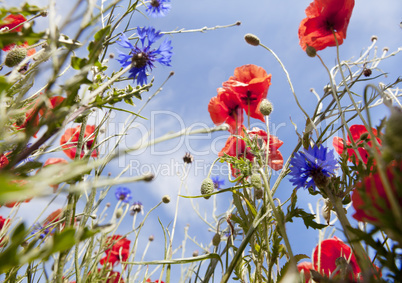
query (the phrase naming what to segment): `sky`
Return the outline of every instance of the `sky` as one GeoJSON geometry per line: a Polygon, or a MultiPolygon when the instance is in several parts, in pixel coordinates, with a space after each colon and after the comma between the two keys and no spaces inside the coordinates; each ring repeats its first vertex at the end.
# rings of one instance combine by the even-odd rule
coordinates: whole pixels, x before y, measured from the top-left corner
{"type": "MultiPolygon", "coordinates": [[[[172,41],[173,53],[171,67],[156,66],[149,78],[155,77],[154,86],[149,93],[143,94],[143,101],[135,101],[136,107],[120,104],[122,108],[136,112],[167,78],[170,72],[174,70],[174,75],[150,102],[141,114],[149,120],[137,119],[124,141],[122,147],[135,145],[142,137],[159,137],[171,131],[175,132],[187,127],[198,128],[213,127],[207,108],[210,99],[217,94],[216,89],[233,74],[235,68],[247,64],[254,64],[262,67],[273,76],[267,98],[274,104],[274,112],[270,115],[271,132],[284,141],[281,151],[286,161],[298,141],[291,120],[302,130],[305,123],[304,115],[297,107],[282,69],[273,56],[262,48],[248,45],[243,38],[246,33],[252,33],[258,36],[263,44],[272,49],[282,61],[288,71],[299,100],[306,111],[311,115],[317,100],[309,90],[313,87],[321,96],[323,88],[328,82],[328,78],[318,58],[309,58],[300,47],[297,33],[300,22],[305,16],[304,11],[311,1],[291,0],[278,1],[260,0],[243,1],[235,0],[172,0],[172,10],[165,18],[147,18],[138,12],[133,18],[132,27],[152,25],[157,29],[167,33],[181,29],[188,30],[230,25],[240,20],[241,25],[227,28],[168,35],[172,41]]],[[[166,225],[172,225],[179,187],[184,195],[198,195],[201,182],[207,175],[210,166],[225,143],[228,132],[214,133],[176,139],[115,160],[104,170],[116,177],[129,163],[131,167],[123,176],[133,176],[151,170],[155,175],[155,180],[149,183],[136,183],[127,185],[133,192],[133,199],[143,202],[145,212],[158,203],[164,194],[171,195],[172,203],[157,208],[143,229],[140,240],[145,240],[152,234],[160,241],[163,236],[157,217],[166,225]],[[189,170],[189,176],[182,181],[183,169],[182,156],[189,151],[195,158],[189,170]]],[[[402,31],[400,27],[402,4],[401,0],[357,0],[349,25],[346,39],[340,49],[341,60],[356,59],[370,45],[373,34],[378,37],[378,54],[385,46],[392,52],[402,45],[402,31]]],[[[190,199],[180,198],[178,219],[174,247],[178,247],[182,242],[184,228],[189,224],[188,233],[206,246],[214,235],[193,210],[190,199]]],[[[318,241],[318,232],[305,227],[301,220],[287,224],[287,230],[294,253],[310,255],[318,241]]],[[[381,63],[379,67],[389,74],[380,80],[387,84],[394,81],[400,75],[401,53],[381,63]]],[[[117,113],[105,128],[106,134],[113,134],[119,131],[128,115],[117,113]]],[[[33,201],[20,209],[22,217],[28,221],[33,221],[27,211],[40,210],[49,198],[33,201]]],[[[280,186],[275,196],[283,202],[291,195],[293,188],[287,177],[280,186]]],[[[307,210],[310,202],[314,208],[318,197],[311,197],[306,190],[298,190],[299,205],[307,210]]],[[[332,67],[335,63],[336,48],[328,48],[319,52],[326,64],[332,67]]],[[[217,211],[224,212],[231,202],[231,193],[216,196],[217,211]]],[[[202,215],[211,211],[214,198],[194,200],[202,215]]],[[[160,259],[163,254],[161,242],[154,240],[152,254],[148,254],[147,259],[160,259]]],[[[56,4],[58,15],[61,21],[71,5],[59,0],[56,4]]],[[[373,112],[373,119],[377,125],[379,120],[389,114],[385,108],[380,107],[373,112]]],[[[47,18],[39,19],[33,28],[39,30],[47,25],[47,18]]],[[[189,258],[196,247],[189,242],[184,255],[189,258]]],[[[109,70],[119,71],[118,61],[109,61],[109,70]]],[[[107,201],[113,205],[117,204],[112,189],[107,201]]],[[[123,233],[129,230],[131,220],[127,220],[121,228],[123,233]]],[[[226,168],[219,164],[213,172],[217,175],[226,168]]],[[[37,5],[46,5],[47,1],[38,0],[29,2],[37,5]]],[[[103,111],[91,118],[90,123],[96,123],[103,111]]],[[[64,200],[60,198],[52,207],[61,206],[64,200]]],[[[110,48],[110,52],[117,54],[118,46],[110,48]]],[[[259,121],[252,120],[252,125],[264,126],[259,121]]],[[[373,74],[379,74],[380,70],[374,70],[373,74]]],[[[54,154],[64,157],[62,152],[54,154]]],[[[342,239],[342,233],[335,232],[342,239]]],[[[73,28],[64,33],[74,32],[73,28]]],[[[5,208],[0,208],[0,212],[4,212],[5,208]]],[[[15,5],[22,1],[15,1],[15,5]]]]}

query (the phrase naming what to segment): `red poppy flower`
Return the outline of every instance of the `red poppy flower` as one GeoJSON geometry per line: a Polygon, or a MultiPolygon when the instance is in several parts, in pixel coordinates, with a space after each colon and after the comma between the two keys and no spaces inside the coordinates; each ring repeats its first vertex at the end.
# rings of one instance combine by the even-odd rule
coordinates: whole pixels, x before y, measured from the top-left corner
{"type": "MultiPolygon", "coordinates": [[[[14,202],[9,202],[4,204],[6,207],[11,208],[21,203],[21,201],[12,201],[14,202]]],[[[25,180],[12,180],[11,183],[15,183],[20,185],[23,186],[27,184],[28,182],[25,180]]],[[[25,200],[22,202],[28,203],[33,198],[29,198],[25,200]]]]}
{"type": "MultiPolygon", "coordinates": [[[[22,31],[22,25],[14,29],[13,28],[27,20],[23,15],[18,14],[14,15],[12,14],[7,16],[2,20],[3,25],[2,23],[0,26],[0,30],[6,27],[10,30],[13,29],[13,30],[9,32],[18,32],[22,31]]],[[[4,51],[9,51],[16,46],[14,45],[16,44],[10,44],[5,46],[1,49],[4,51]]],[[[34,48],[27,50],[27,55],[30,56],[36,53],[34,48]]],[[[23,44],[18,46],[24,48],[28,47],[28,43],[26,42],[23,44]]]]}
{"type": "MultiPolygon", "coordinates": [[[[6,218],[8,219],[2,217],[1,215],[0,217],[0,231],[2,231],[4,227],[5,227],[9,224],[10,220],[11,219],[6,218]]],[[[4,238],[5,237],[0,237],[0,246],[1,248],[4,244],[3,242],[4,238]]]]}
{"type": "MultiPolygon", "coordinates": [[[[103,279],[102,282],[109,283],[124,283],[124,281],[121,277],[121,274],[118,272],[113,270],[108,272],[105,279],[106,279],[106,281],[102,278],[103,279]]],[[[98,268],[98,272],[101,272],[101,269],[98,268]]]]}
{"type": "Polygon", "coordinates": [[[60,219],[63,214],[63,210],[62,209],[58,209],[48,215],[48,217],[44,220],[43,225],[45,227],[50,224],[54,223],[60,220],[60,219]]]}
{"type": "Polygon", "coordinates": [[[156,283],[160,283],[158,282],[163,283],[164,283],[164,281],[154,280],[156,281],[151,281],[151,279],[149,278],[145,281],[147,282],[156,283]]]}
{"type": "Polygon", "coordinates": [[[111,263],[111,265],[114,265],[119,262],[123,261],[127,261],[128,257],[129,257],[130,247],[130,240],[124,238],[120,235],[116,235],[109,237],[106,241],[106,245],[109,248],[105,250],[106,256],[100,260],[100,264],[111,263]]]}
{"type": "Polygon", "coordinates": [[[248,64],[240,67],[237,67],[234,72],[234,76],[230,77],[228,81],[223,83],[224,88],[230,88],[233,92],[237,93],[241,101],[241,107],[245,110],[247,114],[254,118],[264,121],[264,115],[261,114],[258,107],[260,103],[263,99],[267,97],[268,90],[271,83],[271,74],[268,75],[266,71],[261,67],[252,64],[248,64]]]}
{"type": "Polygon", "coordinates": [[[307,283],[309,282],[311,277],[310,270],[314,270],[313,265],[312,263],[308,262],[302,262],[297,265],[297,267],[299,272],[303,271],[304,273],[305,282],[307,283]]]}
{"type": "MultiPolygon", "coordinates": [[[[252,161],[254,157],[246,146],[246,145],[245,141],[241,139],[234,136],[229,136],[223,149],[219,152],[218,156],[221,157],[225,155],[226,154],[230,156],[241,158],[246,158],[252,161]]],[[[236,178],[239,174],[239,171],[232,166],[230,163],[232,175],[236,178]]]]}
{"type": "MultiPolygon", "coordinates": [[[[378,216],[390,210],[390,202],[378,172],[365,177],[363,181],[357,183],[356,188],[354,189],[351,197],[353,206],[356,212],[353,216],[357,221],[367,221],[377,225],[381,224],[381,222],[378,218],[378,216]]],[[[386,169],[386,174],[392,189],[394,197],[397,199],[397,203],[402,207],[402,199],[396,192],[396,187],[395,185],[402,182],[402,163],[397,164],[393,163],[386,169]]]]}
{"type": "Polygon", "coordinates": [[[225,153],[230,156],[237,157],[245,157],[250,160],[252,160],[254,156],[251,153],[246,147],[246,145],[245,141],[241,139],[234,136],[229,136],[223,149],[219,152],[218,156],[220,157],[224,156],[225,153]]]}
{"type": "Polygon", "coordinates": [[[238,95],[229,89],[223,88],[219,88],[217,96],[212,98],[209,103],[208,108],[211,118],[215,125],[219,125],[226,122],[230,126],[229,131],[233,134],[238,134],[243,123],[243,111],[240,98],[239,99],[238,95]]]}
{"type": "Polygon", "coordinates": [[[61,96],[54,96],[49,99],[49,103],[47,104],[39,110],[40,115],[45,117],[47,118],[52,111],[50,111],[54,109],[57,107],[63,102],[65,98],[61,96]]]}
{"type": "Polygon", "coordinates": [[[344,257],[349,263],[353,271],[353,274],[356,279],[361,270],[358,265],[355,257],[352,253],[351,248],[338,238],[335,235],[333,238],[327,239],[321,242],[321,247],[317,246],[314,251],[313,257],[313,261],[314,269],[320,272],[321,274],[329,276],[331,274],[335,271],[336,267],[335,261],[340,257],[344,257]],[[320,251],[320,256],[319,255],[319,249],[320,251]],[[320,260],[318,258],[320,257],[320,260]]]}
{"type": "MultiPolygon", "coordinates": [[[[279,140],[279,138],[275,136],[271,135],[270,134],[269,144],[268,149],[269,147],[269,157],[268,164],[273,170],[277,171],[282,169],[284,160],[283,161],[283,157],[281,153],[278,149],[283,145],[283,141],[279,140]]],[[[253,129],[253,130],[248,133],[251,140],[258,138],[262,138],[264,142],[264,144],[262,148],[266,148],[268,137],[266,132],[260,129],[256,128],[253,129]]]]}
{"type": "Polygon", "coordinates": [[[9,162],[6,156],[7,155],[1,154],[0,157],[0,169],[3,168],[9,164],[9,162]]]}
{"type": "MultiPolygon", "coordinates": [[[[310,270],[312,269],[319,272],[320,274],[328,277],[333,274],[336,269],[336,260],[340,257],[344,257],[349,264],[351,268],[352,274],[350,274],[349,279],[355,279],[359,278],[359,273],[362,271],[358,265],[355,257],[351,250],[351,248],[338,238],[335,235],[333,238],[327,239],[321,242],[321,244],[316,246],[314,250],[313,257],[313,264],[307,262],[303,262],[298,265],[298,271],[304,270],[304,275],[307,283],[310,278],[310,270]]],[[[336,279],[336,274],[340,274],[338,270],[335,274],[336,279]]]]}
{"type": "MultiPolygon", "coordinates": [[[[68,128],[65,132],[61,138],[60,143],[62,147],[64,152],[70,159],[74,159],[76,154],[76,148],[80,133],[81,129],[80,125],[74,128],[68,128]]],[[[85,143],[83,146],[81,153],[81,159],[84,155],[86,150],[90,150],[92,148],[95,137],[93,134],[95,130],[96,126],[94,125],[87,125],[85,130],[84,139],[85,143]]],[[[93,157],[97,157],[98,153],[97,150],[94,150],[91,155],[93,157]]]]}
{"type": "MultiPolygon", "coordinates": [[[[102,279],[101,282],[110,283],[124,283],[124,281],[121,277],[121,275],[119,272],[111,270],[112,271],[108,271],[105,277],[107,278],[100,278],[102,279]]],[[[98,268],[98,273],[101,273],[102,271],[102,269],[98,268]]],[[[70,281],[70,283],[76,283],[76,281],[70,281]]]]}
{"type": "MultiPolygon", "coordinates": [[[[367,139],[367,145],[372,146],[371,138],[367,130],[364,125],[352,125],[350,128],[350,133],[351,131],[353,141],[355,142],[357,146],[365,142],[360,139],[363,134],[368,134],[367,139]]],[[[345,143],[343,139],[338,137],[334,137],[333,141],[333,145],[338,154],[342,154],[345,148],[345,143]]],[[[367,164],[368,158],[368,154],[367,150],[362,147],[358,147],[358,151],[364,163],[367,164]]],[[[354,149],[348,148],[347,151],[350,158],[353,154],[356,158],[356,164],[358,164],[358,160],[357,155],[354,149]]],[[[381,146],[382,143],[378,136],[377,130],[372,128],[373,134],[375,135],[378,142],[381,146]]],[[[348,140],[346,143],[346,145],[351,146],[351,140],[348,135],[348,140]]],[[[349,159],[350,162],[353,159],[349,158],[349,159]]]]}
{"type": "Polygon", "coordinates": [[[347,29],[355,2],[354,0],[316,0],[310,4],[305,11],[307,18],[303,19],[299,27],[299,34],[300,44],[304,51],[308,46],[312,46],[318,51],[330,46],[336,46],[336,42],[333,33],[334,30],[339,45],[341,45],[346,37],[347,29]]]}
{"type": "MultiPolygon", "coordinates": [[[[18,130],[24,130],[29,125],[35,128],[39,126],[39,115],[36,108],[34,106],[27,111],[25,115],[25,119],[21,122],[17,122],[12,125],[18,130]],[[35,114],[36,112],[36,116],[35,114]]],[[[35,138],[37,137],[36,134],[38,132],[37,130],[33,136],[35,138]]]]}

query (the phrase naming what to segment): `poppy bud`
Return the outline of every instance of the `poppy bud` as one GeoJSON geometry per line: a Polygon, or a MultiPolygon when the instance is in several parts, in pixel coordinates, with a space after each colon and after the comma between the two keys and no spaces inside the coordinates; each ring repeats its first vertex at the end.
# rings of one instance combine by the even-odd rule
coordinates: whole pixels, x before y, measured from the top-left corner
{"type": "Polygon", "coordinates": [[[307,55],[310,57],[315,57],[316,55],[316,50],[315,48],[311,46],[307,46],[306,51],[307,55]]]}
{"type": "Polygon", "coordinates": [[[154,241],[154,235],[150,235],[148,240],[151,242],[154,241]]]}
{"type": "Polygon", "coordinates": [[[378,39],[378,37],[374,35],[371,37],[371,41],[374,42],[372,41],[377,41],[378,39]]]}
{"type": "Polygon", "coordinates": [[[162,202],[166,204],[168,204],[170,201],[171,200],[169,195],[164,195],[162,198],[162,202]]]}
{"type": "Polygon", "coordinates": [[[369,133],[367,132],[365,133],[363,133],[360,137],[359,139],[362,141],[366,141],[368,138],[369,133]]]}
{"type": "Polygon", "coordinates": [[[351,196],[352,195],[348,194],[343,198],[342,203],[342,204],[346,205],[350,203],[351,201],[351,196]]]}
{"type": "MultiPolygon", "coordinates": [[[[214,188],[214,184],[211,178],[207,178],[203,180],[201,187],[201,194],[203,195],[208,194],[213,192],[214,188]]],[[[209,199],[211,197],[209,196],[204,196],[205,199],[209,199]]]]}
{"type": "Polygon", "coordinates": [[[192,255],[193,257],[197,257],[199,255],[199,251],[197,250],[195,250],[192,255]]]}
{"type": "Polygon", "coordinates": [[[149,173],[144,176],[145,177],[144,180],[145,182],[149,182],[153,180],[155,176],[153,173],[149,173]]]}
{"type": "Polygon", "coordinates": [[[221,240],[221,237],[219,233],[216,233],[213,238],[212,240],[212,244],[215,246],[218,246],[221,240]]]}
{"type": "Polygon", "coordinates": [[[9,67],[13,67],[17,65],[25,59],[27,55],[27,50],[24,48],[14,48],[8,53],[5,59],[5,65],[9,67]]]}
{"type": "Polygon", "coordinates": [[[244,38],[247,43],[254,46],[259,46],[260,42],[260,39],[258,37],[253,34],[251,34],[249,33],[245,35],[244,38]]]}
{"type": "Polygon", "coordinates": [[[259,107],[260,112],[265,116],[269,116],[272,112],[273,111],[273,107],[272,103],[268,100],[267,99],[263,99],[260,104],[259,107]]]}
{"type": "Polygon", "coordinates": [[[262,188],[262,186],[261,179],[259,174],[254,173],[250,178],[250,182],[253,187],[258,190],[262,188]]]}
{"type": "Polygon", "coordinates": [[[117,210],[115,214],[116,218],[119,219],[123,214],[123,210],[124,209],[121,208],[117,209],[117,210]]]}

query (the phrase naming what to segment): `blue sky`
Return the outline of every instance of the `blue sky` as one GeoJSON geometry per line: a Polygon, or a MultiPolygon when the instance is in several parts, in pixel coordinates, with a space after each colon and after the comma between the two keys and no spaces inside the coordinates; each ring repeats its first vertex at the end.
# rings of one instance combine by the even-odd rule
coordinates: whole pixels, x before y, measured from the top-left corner
{"type": "MultiPolygon", "coordinates": [[[[203,32],[175,34],[171,36],[173,48],[172,67],[156,67],[150,76],[155,76],[155,83],[149,94],[144,94],[143,102],[135,101],[138,106],[118,105],[135,112],[148,97],[154,92],[172,70],[176,74],[167,82],[163,89],[149,104],[142,114],[150,120],[146,121],[137,120],[137,129],[130,130],[124,145],[131,146],[145,135],[145,129],[149,129],[151,135],[158,137],[170,131],[178,131],[185,127],[213,127],[207,108],[209,100],[216,95],[216,89],[233,74],[234,68],[246,64],[257,64],[273,75],[268,97],[275,109],[271,116],[271,130],[285,143],[281,149],[284,159],[288,158],[298,141],[290,117],[301,131],[305,123],[302,113],[297,107],[283,71],[272,55],[262,48],[248,45],[242,37],[248,32],[258,36],[263,44],[271,48],[282,60],[290,75],[299,100],[308,113],[312,114],[316,101],[309,88],[314,88],[320,95],[328,80],[325,71],[317,58],[309,58],[298,44],[297,30],[301,20],[305,17],[304,11],[311,1],[273,1],[255,0],[249,1],[229,0],[172,0],[172,11],[164,18],[148,19],[138,13],[134,18],[132,27],[150,25],[165,32],[182,29],[195,29],[226,25],[241,21],[240,26],[203,32]]],[[[205,168],[213,161],[224,144],[228,134],[222,131],[214,134],[174,140],[148,149],[140,154],[132,154],[113,162],[105,171],[117,175],[130,161],[133,166],[124,176],[128,176],[149,168],[157,174],[154,182],[128,185],[133,191],[134,199],[142,201],[147,211],[167,193],[172,197],[172,202],[157,209],[150,222],[144,228],[144,241],[153,233],[156,239],[162,240],[162,232],[156,216],[160,217],[165,226],[173,220],[177,192],[181,182],[175,171],[182,172],[182,157],[186,151],[193,153],[195,161],[186,180],[187,194],[194,195],[199,193],[200,184],[206,176],[205,168]]],[[[349,25],[347,37],[339,52],[342,60],[358,58],[362,51],[370,45],[372,35],[378,35],[378,53],[386,46],[392,52],[402,45],[402,30],[399,25],[401,21],[402,2],[398,0],[357,0],[349,25]]],[[[189,199],[180,199],[178,226],[174,244],[177,248],[183,239],[181,233],[186,225],[190,223],[189,234],[206,245],[213,235],[193,211],[189,199]]],[[[307,230],[300,220],[286,225],[294,252],[310,255],[318,240],[318,231],[307,230]]],[[[381,78],[384,83],[393,82],[400,75],[401,53],[395,57],[384,61],[379,67],[389,74],[387,78],[381,78]]],[[[286,178],[278,190],[276,197],[284,202],[294,190],[286,178]]],[[[298,190],[299,206],[308,209],[308,203],[315,205],[317,198],[310,196],[306,191],[298,190]]],[[[106,133],[115,133],[127,116],[119,113],[106,129],[106,133]]],[[[335,48],[328,48],[319,54],[331,68],[335,62],[335,48]]],[[[224,211],[230,203],[231,194],[219,194],[216,199],[218,210],[224,211]]],[[[207,201],[203,199],[195,200],[202,214],[212,209],[212,198],[207,201]]],[[[70,6],[65,1],[56,1],[57,10],[61,19],[70,6]]],[[[160,244],[155,240],[154,251],[148,259],[159,259],[163,255],[160,244]]],[[[374,112],[374,123],[389,113],[383,107],[374,112]]],[[[109,70],[118,71],[119,63],[110,61],[109,70]]],[[[191,256],[195,246],[186,248],[185,256],[191,256]]],[[[46,26],[46,19],[40,19],[35,27],[46,26]]],[[[37,0],[29,3],[43,5],[47,1],[37,0]]],[[[112,193],[109,199],[113,206],[116,202],[112,193]]],[[[108,49],[116,54],[117,46],[108,49]]],[[[251,124],[262,125],[253,119],[251,124]]],[[[30,210],[27,205],[21,211],[30,210]]]]}

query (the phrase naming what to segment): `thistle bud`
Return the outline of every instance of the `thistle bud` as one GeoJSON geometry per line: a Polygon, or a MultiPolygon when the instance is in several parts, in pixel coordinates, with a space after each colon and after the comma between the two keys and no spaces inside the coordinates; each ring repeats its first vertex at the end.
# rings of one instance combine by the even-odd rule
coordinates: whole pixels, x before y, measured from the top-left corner
{"type": "Polygon", "coordinates": [[[212,240],[212,244],[215,246],[218,246],[221,240],[221,237],[219,233],[216,233],[213,238],[212,240]]]}
{"type": "Polygon", "coordinates": [[[310,57],[315,57],[316,55],[316,50],[315,48],[311,46],[307,46],[306,50],[306,54],[310,57]]]}
{"type": "Polygon", "coordinates": [[[8,53],[5,59],[5,65],[9,67],[13,67],[17,65],[25,59],[27,55],[27,50],[24,48],[14,48],[8,53]]]}
{"type": "Polygon", "coordinates": [[[272,113],[273,109],[273,105],[272,104],[269,100],[265,99],[263,99],[260,104],[259,106],[259,110],[264,116],[268,116],[272,113]]]}
{"type": "Polygon", "coordinates": [[[260,42],[260,39],[258,37],[253,34],[251,34],[249,33],[245,35],[244,38],[247,43],[254,46],[259,46],[260,42]]]}
{"type": "MultiPolygon", "coordinates": [[[[203,180],[201,187],[201,194],[203,195],[212,193],[214,190],[214,184],[211,178],[207,178],[203,180]]],[[[209,196],[204,196],[205,199],[209,199],[211,197],[209,196]]]]}

